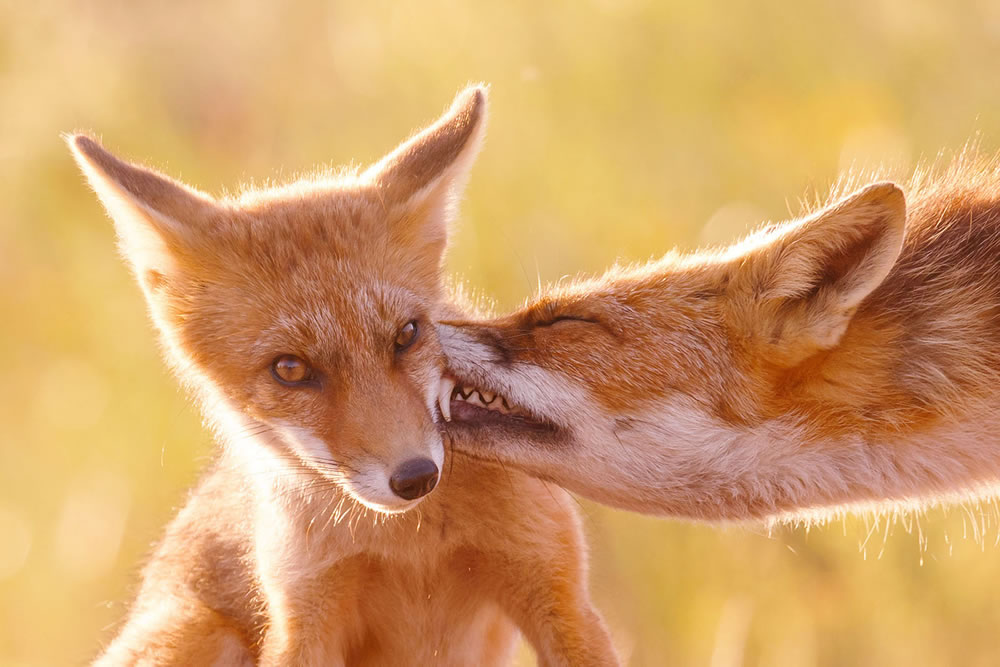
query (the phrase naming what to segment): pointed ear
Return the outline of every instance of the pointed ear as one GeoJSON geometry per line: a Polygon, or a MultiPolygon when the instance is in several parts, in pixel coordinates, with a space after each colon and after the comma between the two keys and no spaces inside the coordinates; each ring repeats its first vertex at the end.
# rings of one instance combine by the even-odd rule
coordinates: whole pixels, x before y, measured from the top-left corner
{"type": "Polygon", "coordinates": [[[448,229],[467,181],[469,171],[482,144],[487,118],[487,89],[482,86],[472,86],[458,95],[447,112],[437,121],[402,144],[363,174],[362,179],[374,184],[381,200],[389,213],[393,237],[410,248],[419,247],[431,255],[435,264],[439,262],[447,240],[448,229]]]}
{"type": "Polygon", "coordinates": [[[818,351],[835,346],[840,340],[859,305],[887,276],[901,251],[905,227],[906,207],[903,191],[895,184],[886,182],[869,186],[802,221],[777,230],[770,240],[740,258],[737,273],[748,288],[755,305],[748,314],[754,328],[772,345],[783,360],[794,364],[818,351]]]}
{"type": "Polygon", "coordinates": [[[156,290],[177,272],[178,264],[186,249],[194,247],[198,233],[205,228],[216,209],[214,201],[209,197],[156,172],[124,162],[107,151],[94,140],[84,135],[74,135],[65,137],[75,159],[114,222],[122,251],[132,266],[141,285],[147,290],[156,290]]]}

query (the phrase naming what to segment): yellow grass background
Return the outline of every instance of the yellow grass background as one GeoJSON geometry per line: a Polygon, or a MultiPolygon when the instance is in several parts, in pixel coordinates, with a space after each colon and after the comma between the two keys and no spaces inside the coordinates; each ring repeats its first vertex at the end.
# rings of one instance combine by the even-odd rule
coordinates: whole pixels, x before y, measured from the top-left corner
{"type": "MultiPolygon", "coordinates": [[[[148,161],[211,192],[284,177],[322,163],[369,162],[444,108],[460,85],[479,80],[493,84],[489,141],[473,176],[448,263],[453,274],[509,308],[530,294],[539,281],[735,237],[746,225],[795,213],[800,196],[827,186],[844,167],[887,161],[907,168],[979,133],[986,151],[1000,146],[1000,4],[911,0],[849,0],[825,3],[578,0],[574,2],[368,2],[134,1],[0,2],[0,665],[59,665],[84,663],[110,637],[135,586],[137,568],[212,451],[208,436],[161,363],[137,288],[114,252],[111,227],[59,140],[60,131],[91,128],[119,153],[148,161]]],[[[592,589],[631,665],[831,665],[986,666],[1000,661],[1000,556],[994,505],[931,512],[893,527],[852,519],[815,529],[718,528],[645,518],[582,503],[593,548],[592,589]]]]}

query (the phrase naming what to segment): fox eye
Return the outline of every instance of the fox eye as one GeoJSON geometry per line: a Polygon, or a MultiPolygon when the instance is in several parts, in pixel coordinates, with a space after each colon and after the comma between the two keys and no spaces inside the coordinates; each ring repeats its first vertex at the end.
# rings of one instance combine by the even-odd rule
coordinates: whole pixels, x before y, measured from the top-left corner
{"type": "Polygon", "coordinates": [[[280,383],[288,385],[296,385],[311,381],[313,377],[312,369],[306,361],[294,355],[287,354],[277,357],[272,363],[271,370],[273,375],[280,383]]]}
{"type": "Polygon", "coordinates": [[[402,351],[410,347],[417,338],[418,330],[418,325],[415,320],[411,320],[402,327],[398,332],[394,341],[395,345],[396,351],[402,351]]]}
{"type": "Polygon", "coordinates": [[[599,322],[595,319],[587,317],[571,315],[559,315],[548,320],[536,323],[536,327],[549,327],[557,324],[561,322],[580,322],[592,324],[598,324],[599,322]]]}

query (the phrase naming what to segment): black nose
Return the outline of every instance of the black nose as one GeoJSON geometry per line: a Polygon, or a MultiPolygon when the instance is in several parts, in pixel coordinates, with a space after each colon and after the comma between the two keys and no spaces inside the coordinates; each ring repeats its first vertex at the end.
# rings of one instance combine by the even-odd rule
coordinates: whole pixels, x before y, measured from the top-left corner
{"type": "Polygon", "coordinates": [[[438,468],[432,460],[424,458],[408,460],[400,465],[390,477],[390,487],[397,496],[407,500],[412,500],[423,496],[431,492],[436,485],[438,477],[438,468]]]}

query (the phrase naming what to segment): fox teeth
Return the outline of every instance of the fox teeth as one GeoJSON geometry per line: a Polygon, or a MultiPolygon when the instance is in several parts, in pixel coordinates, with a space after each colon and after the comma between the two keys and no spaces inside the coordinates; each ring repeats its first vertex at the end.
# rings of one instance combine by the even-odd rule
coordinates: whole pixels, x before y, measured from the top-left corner
{"type": "MultiPolygon", "coordinates": [[[[480,407],[504,414],[517,414],[506,398],[494,392],[479,390],[471,386],[455,386],[454,381],[442,379],[439,398],[439,402],[446,402],[445,392],[449,392],[449,399],[461,401],[480,407]]],[[[447,412],[442,407],[442,413],[450,422],[450,408],[447,412]]]]}
{"type": "Polygon", "coordinates": [[[455,381],[446,377],[442,377],[439,384],[439,388],[437,400],[442,415],[446,421],[451,422],[451,417],[450,405],[452,395],[455,385],[455,381]]]}

